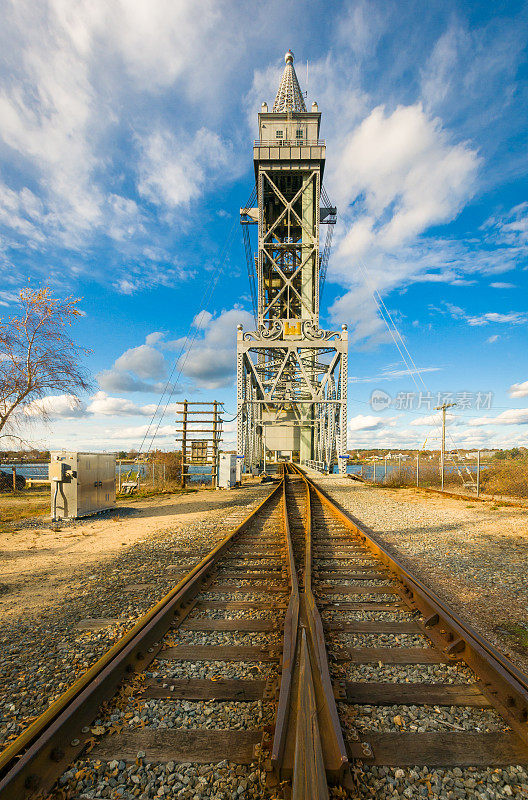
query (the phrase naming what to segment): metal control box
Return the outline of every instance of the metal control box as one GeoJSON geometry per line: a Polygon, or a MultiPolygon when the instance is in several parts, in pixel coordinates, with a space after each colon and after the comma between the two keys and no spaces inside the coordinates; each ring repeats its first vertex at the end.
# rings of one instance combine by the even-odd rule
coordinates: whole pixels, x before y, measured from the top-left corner
{"type": "Polygon", "coordinates": [[[52,519],[72,519],[85,516],[111,508],[115,505],[116,497],[115,470],[116,460],[114,454],[89,453],[65,451],[53,451],[50,456],[49,475],[51,486],[51,511],[52,519]]]}
{"type": "Polygon", "coordinates": [[[218,480],[217,484],[218,488],[234,488],[237,482],[237,456],[233,454],[222,453],[219,455],[218,468],[218,480]]]}

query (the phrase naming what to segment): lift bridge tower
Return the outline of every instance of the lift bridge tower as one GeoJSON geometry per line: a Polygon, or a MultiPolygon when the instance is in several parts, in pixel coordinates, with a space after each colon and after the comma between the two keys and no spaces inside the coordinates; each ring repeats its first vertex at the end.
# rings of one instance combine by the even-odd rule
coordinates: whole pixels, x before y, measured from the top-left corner
{"type": "Polygon", "coordinates": [[[316,102],[307,110],[293,64],[294,54],[289,50],[285,56],[285,68],[272,111],[264,102],[258,116],[259,138],[254,144],[255,191],[256,207],[241,208],[256,321],[256,331],[245,331],[239,324],[237,336],[237,448],[246,468],[252,470],[276,460],[313,461],[327,469],[338,462],[340,472],[346,472],[347,384],[347,326],[343,325],[341,331],[322,330],[319,326],[319,298],[326,267],[333,228],[329,227],[324,253],[320,255],[319,235],[321,223],[336,224],[336,209],[330,205],[322,184],[325,161],[325,142],[319,139],[320,115],[316,102]],[[249,235],[250,225],[258,225],[258,252],[254,257],[249,235]]]}

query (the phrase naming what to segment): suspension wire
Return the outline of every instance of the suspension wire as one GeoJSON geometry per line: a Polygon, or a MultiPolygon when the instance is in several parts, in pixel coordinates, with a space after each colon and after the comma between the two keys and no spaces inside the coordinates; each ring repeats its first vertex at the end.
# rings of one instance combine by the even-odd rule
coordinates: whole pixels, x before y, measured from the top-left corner
{"type": "Polygon", "coordinates": [[[154,440],[158,432],[165,413],[177,387],[181,374],[197,336],[200,322],[212,297],[220,276],[224,268],[228,253],[232,245],[237,219],[235,218],[222,247],[218,269],[213,272],[198,306],[201,310],[193,318],[184,340],[176,357],[155,410],[153,413],[144,435],[138,453],[138,458],[142,454],[144,445],[149,435],[155,419],[162,406],[166,394],[167,400],[151,438],[149,446],[143,455],[148,455],[152,448],[154,440]],[[174,383],[170,383],[179,364],[179,369],[174,383]],[[185,351],[185,357],[180,364],[180,360],[185,351]]]}
{"type": "MultiPolygon", "coordinates": [[[[377,289],[376,288],[376,293],[388,316],[393,325],[398,336],[413,366],[416,371],[421,382],[425,389],[429,392],[429,390],[424,381],[421,374],[418,370],[414,361],[389,312],[382,298],[377,289]]],[[[446,429],[447,434],[456,452],[458,457],[460,457],[459,451],[449,429],[446,429]]],[[[462,480],[464,479],[456,462],[449,456],[462,480]]],[[[473,483],[473,477],[466,465],[465,469],[473,483]]],[[[441,426],[440,419],[437,425],[441,426]]]]}
{"type": "Polygon", "coordinates": [[[333,207],[328,194],[326,188],[324,184],[321,184],[321,196],[326,207],[331,208],[329,207],[333,207]]]}
{"type": "MultiPolygon", "coordinates": [[[[372,296],[376,306],[396,346],[404,364],[417,389],[419,388],[415,375],[417,375],[424,389],[429,393],[430,392],[399,331],[377,288],[371,285],[366,269],[361,261],[357,260],[366,283],[371,291],[372,296]],[[405,352],[412,366],[411,370],[404,353],[405,352]],[[387,319],[385,313],[392,324],[392,328],[387,319]],[[403,353],[401,347],[403,347],[403,353]]],[[[459,450],[448,428],[447,433],[455,451],[460,458],[459,450]]],[[[463,476],[457,464],[450,454],[449,457],[463,482],[463,476]]],[[[473,477],[466,465],[465,470],[470,478],[472,483],[474,483],[473,477]]],[[[438,427],[442,427],[439,418],[438,427]]]]}
{"type": "Polygon", "coordinates": [[[321,299],[323,293],[332,245],[334,226],[329,224],[327,231],[320,267],[320,281],[319,298],[321,299]]]}
{"type": "MultiPolygon", "coordinates": [[[[335,217],[328,224],[322,256],[320,262],[320,275],[319,300],[321,300],[324,288],[331,251],[335,221],[335,217]]],[[[326,208],[333,209],[336,211],[328,195],[325,185],[321,182],[321,198],[326,208]]]]}
{"type": "Polygon", "coordinates": [[[256,328],[257,325],[257,302],[255,282],[254,258],[251,243],[249,227],[250,223],[242,222],[243,238],[248,276],[250,289],[253,313],[256,328]]]}
{"type": "MultiPolygon", "coordinates": [[[[256,223],[241,220],[240,219],[243,233],[243,240],[246,259],[248,278],[250,289],[255,327],[257,327],[257,293],[255,281],[255,263],[251,241],[249,226],[256,223]]],[[[247,215],[256,202],[257,194],[256,182],[252,191],[245,205],[241,210],[241,217],[247,215]]]]}

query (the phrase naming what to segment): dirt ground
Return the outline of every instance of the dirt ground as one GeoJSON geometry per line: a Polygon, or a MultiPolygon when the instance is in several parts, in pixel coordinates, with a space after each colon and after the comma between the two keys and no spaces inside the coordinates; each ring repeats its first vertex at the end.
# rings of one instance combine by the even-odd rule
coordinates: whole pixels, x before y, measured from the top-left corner
{"type": "Polygon", "coordinates": [[[242,519],[245,515],[244,508],[256,498],[249,485],[237,490],[202,490],[186,494],[170,495],[131,503],[125,499],[120,501],[114,510],[76,522],[53,527],[37,519],[31,527],[25,519],[17,530],[12,527],[0,534],[0,614],[4,620],[25,613],[36,612],[47,609],[67,595],[68,587],[74,587],[78,573],[88,567],[113,558],[119,550],[153,534],[169,529],[174,531],[187,523],[208,519],[240,506],[242,519]]]}
{"type": "Polygon", "coordinates": [[[313,478],[362,524],[371,530],[374,536],[415,575],[445,600],[468,622],[499,648],[522,670],[528,672],[528,509],[491,503],[468,502],[426,493],[410,488],[395,490],[366,485],[333,476],[319,477],[313,478]]]}
{"type": "MultiPolygon", "coordinates": [[[[319,478],[315,479],[326,488],[419,576],[475,625],[523,669],[528,669],[528,579],[526,569],[528,561],[528,510],[482,503],[473,503],[422,493],[412,489],[390,490],[358,485],[335,477],[319,478]]],[[[12,522],[0,535],[0,613],[6,621],[31,612],[44,612],[75,591],[80,574],[115,557],[122,550],[163,531],[176,531],[186,525],[221,519],[239,506],[241,519],[264,486],[257,491],[247,484],[240,490],[202,490],[186,494],[168,495],[142,500],[120,500],[116,510],[55,529],[41,520],[23,520],[16,531],[12,522]]]]}

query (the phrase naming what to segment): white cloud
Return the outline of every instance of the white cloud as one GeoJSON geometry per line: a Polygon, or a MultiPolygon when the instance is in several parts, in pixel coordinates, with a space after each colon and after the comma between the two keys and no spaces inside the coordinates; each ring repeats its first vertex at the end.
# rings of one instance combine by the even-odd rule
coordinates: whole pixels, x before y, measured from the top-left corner
{"type": "Polygon", "coordinates": [[[178,388],[173,385],[167,386],[163,380],[155,380],[164,378],[167,371],[167,365],[161,349],[173,349],[174,342],[165,342],[165,332],[155,331],[146,336],[145,343],[136,347],[128,349],[116,360],[112,368],[104,370],[97,375],[98,384],[104,392],[132,392],[161,393],[166,390],[175,392],[178,388]]]}
{"type": "MultiPolygon", "coordinates": [[[[129,441],[137,445],[147,433],[154,434],[152,428],[149,429],[149,424],[141,425],[122,428],[107,432],[107,438],[113,440],[129,441]]],[[[176,425],[167,424],[159,427],[156,434],[156,441],[161,438],[165,438],[169,437],[173,440],[177,432],[176,425]]]]}
{"type": "Polygon", "coordinates": [[[138,188],[140,194],[156,205],[165,206],[169,208],[187,204],[201,194],[205,186],[206,180],[210,182],[221,174],[226,175],[226,168],[232,157],[230,147],[215,133],[202,127],[187,143],[181,136],[176,136],[171,130],[159,130],[149,134],[140,143],[139,179],[138,188]]]}
{"type": "Polygon", "coordinates": [[[473,316],[469,315],[465,318],[470,326],[481,326],[491,324],[509,324],[516,325],[525,324],[528,320],[528,314],[521,312],[510,312],[506,313],[488,312],[481,315],[473,316]]]}
{"type": "Polygon", "coordinates": [[[127,372],[122,372],[114,368],[104,370],[97,374],[97,381],[102,390],[109,392],[139,392],[150,393],[154,392],[159,393],[163,391],[165,384],[160,382],[154,383],[148,383],[139,379],[127,372]]]}
{"type": "Polygon", "coordinates": [[[515,115],[518,66],[525,47],[525,36],[524,25],[505,18],[492,17],[489,21],[468,25],[463,14],[454,13],[448,28],[432,45],[426,43],[425,63],[421,73],[421,93],[428,107],[442,110],[445,115],[454,117],[458,124],[473,130],[495,125],[495,130],[501,130],[499,119],[515,115]]]}
{"type": "MultiPolygon", "coordinates": [[[[193,323],[200,335],[192,341],[184,337],[167,341],[165,332],[157,331],[147,335],[145,344],[129,349],[119,356],[112,367],[98,374],[97,379],[103,393],[116,392],[162,392],[166,388],[164,382],[155,380],[165,377],[168,365],[161,350],[179,352],[187,345],[178,361],[177,368],[199,388],[214,389],[231,385],[236,371],[236,330],[239,323],[250,329],[254,327],[253,315],[243,309],[233,308],[215,317],[205,309],[194,318],[193,323]]],[[[169,386],[169,391],[180,391],[180,387],[169,386]]],[[[106,398],[105,404],[110,402],[111,398],[106,398]]],[[[127,405],[131,412],[133,404],[127,405]]],[[[126,413],[124,404],[121,409],[126,413]]]]}
{"type": "Polygon", "coordinates": [[[385,418],[373,415],[366,415],[360,414],[353,417],[348,420],[347,428],[349,433],[353,433],[359,431],[370,431],[387,428],[393,426],[395,423],[393,417],[385,418]]]}
{"type": "Polygon", "coordinates": [[[146,336],[145,341],[145,345],[153,346],[157,344],[162,341],[165,335],[164,332],[155,331],[151,333],[146,336]]]}
{"type": "Polygon", "coordinates": [[[413,375],[419,375],[434,372],[441,371],[443,367],[423,367],[407,369],[398,368],[398,365],[389,365],[381,369],[380,373],[374,376],[360,377],[351,376],[348,380],[349,383],[367,383],[396,380],[402,377],[409,377],[413,375]]]}
{"type": "Polygon", "coordinates": [[[373,288],[383,293],[417,279],[428,280],[448,279],[452,283],[467,283],[450,258],[447,277],[437,266],[448,259],[441,259],[419,238],[432,226],[453,220],[473,193],[479,160],[476,150],[466,143],[454,143],[439,120],[428,115],[420,104],[409,106],[398,106],[391,114],[382,106],[377,107],[350,133],[341,133],[338,145],[339,156],[335,158],[330,180],[338,205],[344,207],[345,231],[340,240],[331,266],[330,277],[352,288],[331,307],[332,319],[349,321],[352,326],[352,341],[389,341],[371,296],[373,288]]]}
{"type": "Polygon", "coordinates": [[[481,228],[490,237],[491,241],[508,245],[518,254],[526,253],[526,246],[528,243],[528,202],[524,202],[515,206],[505,213],[493,215],[486,220],[481,228]]]}
{"type": "Polygon", "coordinates": [[[163,377],[166,373],[166,363],[162,354],[152,346],[145,344],[127,350],[115,361],[114,368],[121,372],[131,372],[136,374],[139,378],[146,379],[158,379],[163,377]]]}
{"type": "Polygon", "coordinates": [[[197,314],[192,321],[192,325],[197,328],[201,330],[206,329],[209,325],[213,317],[211,313],[204,309],[197,314]]]}
{"type": "Polygon", "coordinates": [[[468,47],[467,37],[461,28],[452,26],[436,42],[425,68],[422,72],[422,93],[427,105],[432,106],[438,105],[444,101],[452,89],[452,84],[456,77],[455,69],[459,56],[459,52],[464,46],[468,47]]]}
{"type": "Polygon", "coordinates": [[[371,3],[361,0],[349,5],[340,21],[337,32],[337,36],[341,45],[352,50],[357,57],[365,57],[374,53],[375,46],[389,23],[388,18],[381,10],[371,3]]]}
{"type": "MultiPolygon", "coordinates": [[[[120,292],[129,295],[152,285],[166,285],[182,278],[181,270],[164,260],[157,271],[157,258],[147,254],[148,244],[159,234],[164,218],[136,197],[142,193],[157,206],[172,208],[200,196],[220,169],[230,179],[237,174],[229,145],[216,133],[237,64],[244,56],[246,42],[240,27],[233,23],[245,11],[209,0],[192,2],[162,0],[95,0],[73,4],[63,0],[44,0],[36,6],[29,0],[4,3],[2,18],[2,63],[0,67],[0,166],[6,165],[0,185],[0,219],[6,251],[25,249],[53,253],[56,248],[70,248],[78,257],[70,268],[75,276],[89,271],[90,277],[109,282],[120,292]],[[98,260],[88,255],[87,246],[106,244],[107,237],[115,243],[110,265],[97,266],[98,260]],[[142,155],[139,176],[134,173],[138,147],[142,155]],[[179,125],[168,123],[176,111],[179,125]]],[[[34,268],[64,282],[65,274],[57,267],[37,258],[34,268]]],[[[22,274],[22,268],[12,256],[11,271],[22,274]]],[[[181,232],[171,228],[171,239],[181,232]]],[[[172,251],[172,240],[165,245],[172,251]]]]}
{"type": "Polygon", "coordinates": [[[122,398],[108,396],[105,392],[101,391],[96,393],[87,407],[87,412],[91,414],[103,416],[109,416],[136,415],[140,413],[138,407],[130,400],[122,398]]]}
{"type": "Polygon", "coordinates": [[[520,398],[528,396],[528,380],[523,382],[514,384],[509,388],[509,393],[512,398],[520,398]]]}
{"type": "Polygon", "coordinates": [[[435,310],[441,313],[447,313],[455,319],[462,319],[469,325],[473,327],[481,327],[490,324],[500,324],[520,325],[528,323],[528,313],[512,311],[506,313],[492,312],[486,312],[481,314],[475,315],[470,314],[460,307],[448,302],[443,302],[440,307],[432,308],[431,306],[431,310],[435,310]]]}
{"type": "Polygon", "coordinates": [[[144,281],[140,278],[135,279],[131,279],[127,276],[125,277],[121,277],[116,280],[113,285],[116,290],[121,294],[128,295],[134,294],[144,286],[144,281]]]}
{"type": "Polygon", "coordinates": [[[183,2],[164,0],[157,2],[148,2],[144,0],[130,4],[127,0],[113,0],[113,2],[98,3],[100,13],[104,14],[100,21],[112,46],[122,55],[128,72],[138,86],[147,91],[155,91],[184,79],[189,92],[196,91],[206,95],[211,91],[210,86],[202,80],[203,72],[216,63],[222,43],[226,57],[232,48],[225,27],[221,8],[209,0],[197,0],[191,5],[183,2]],[[223,36],[217,36],[220,28],[223,36]]]}
{"type": "MultiPolygon", "coordinates": [[[[147,404],[140,407],[129,399],[109,396],[106,392],[100,391],[95,394],[86,408],[86,413],[98,416],[144,416],[151,417],[158,409],[157,404],[147,404]]],[[[181,409],[181,406],[176,403],[169,403],[165,409],[166,413],[175,413],[181,409]]]]}
{"type": "Polygon", "coordinates": [[[503,289],[512,289],[516,288],[516,285],[512,283],[506,282],[494,282],[490,283],[490,288],[503,289]]]}
{"type": "Polygon", "coordinates": [[[486,339],[486,343],[491,344],[496,343],[500,338],[501,337],[497,334],[491,336],[486,339]]]}
{"type": "Polygon", "coordinates": [[[86,411],[86,407],[84,402],[78,397],[74,395],[50,395],[40,399],[34,400],[24,408],[25,415],[32,417],[45,416],[49,418],[63,418],[67,419],[85,416],[86,411]]]}
{"type": "Polygon", "coordinates": [[[515,207],[510,211],[509,220],[502,221],[499,225],[500,232],[510,243],[517,244],[524,244],[528,243],[528,203],[525,202],[515,207]]]}
{"type": "MultiPolygon", "coordinates": [[[[468,425],[477,427],[490,424],[499,425],[523,425],[528,424],[528,409],[509,409],[499,414],[497,417],[486,417],[470,419],[468,425]]],[[[517,395],[521,397],[526,395],[517,395]]]]}
{"type": "Polygon", "coordinates": [[[185,353],[180,361],[180,366],[183,374],[195,381],[197,386],[209,389],[215,389],[232,384],[236,370],[236,330],[239,323],[251,330],[254,326],[254,320],[252,315],[244,310],[236,308],[222,312],[218,317],[209,319],[202,339],[196,341],[191,350],[185,353]]]}
{"type": "Polygon", "coordinates": [[[359,197],[364,195],[364,213],[353,225],[340,245],[341,255],[363,256],[372,246],[375,238],[386,250],[398,246],[431,226],[454,218],[472,192],[478,161],[477,153],[466,144],[453,144],[439,120],[428,117],[420,104],[405,107],[400,106],[389,115],[383,106],[378,107],[345,139],[341,157],[334,170],[333,187],[339,201],[348,205],[359,197]]]}

